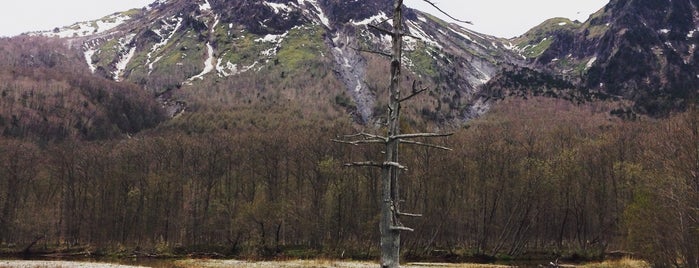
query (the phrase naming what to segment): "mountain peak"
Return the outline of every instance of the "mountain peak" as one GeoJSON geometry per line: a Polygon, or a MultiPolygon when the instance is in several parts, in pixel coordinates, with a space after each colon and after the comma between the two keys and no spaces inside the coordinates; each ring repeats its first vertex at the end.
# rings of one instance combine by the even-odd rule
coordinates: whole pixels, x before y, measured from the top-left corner
{"type": "Polygon", "coordinates": [[[613,0],[581,25],[565,28],[552,27],[552,23],[545,23],[527,33],[523,39],[530,42],[521,44],[536,48],[535,53],[528,54],[534,67],[555,72],[576,82],[581,88],[603,92],[634,101],[638,111],[650,114],[663,114],[686,106],[686,100],[695,94],[699,86],[699,53],[695,53],[699,44],[699,13],[698,0],[613,0]]]}
{"type": "MultiPolygon", "coordinates": [[[[81,49],[90,72],[113,80],[137,83],[157,95],[185,99],[189,97],[174,94],[202,87],[226,86],[230,88],[242,88],[235,102],[249,104],[296,99],[307,99],[312,89],[334,84],[333,89],[317,94],[326,95],[326,99],[344,100],[339,103],[329,103],[336,108],[345,109],[361,122],[376,121],[375,114],[383,114],[376,106],[381,104],[377,97],[383,89],[377,73],[386,72],[377,66],[389,66],[387,59],[377,55],[390,50],[390,36],[370,28],[369,23],[390,28],[391,0],[358,0],[352,1],[330,0],[242,0],[234,1],[212,0],[165,0],[155,2],[146,8],[130,11],[128,18],[108,30],[87,32],[83,35],[63,35],[83,44],[81,49]],[[293,93],[278,93],[285,88],[293,88],[293,93]],[[251,83],[251,79],[266,81],[251,83]]],[[[409,80],[419,80],[435,87],[438,92],[422,105],[422,115],[432,118],[462,120],[467,115],[474,114],[468,110],[476,100],[478,88],[496,74],[500,62],[512,62],[512,52],[504,49],[502,40],[448,24],[424,13],[405,8],[405,29],[413,36],[406,39],[405,63],[409,80]],[[441,105],[448,105],[449,109],[443,109],[441,105]]]]}

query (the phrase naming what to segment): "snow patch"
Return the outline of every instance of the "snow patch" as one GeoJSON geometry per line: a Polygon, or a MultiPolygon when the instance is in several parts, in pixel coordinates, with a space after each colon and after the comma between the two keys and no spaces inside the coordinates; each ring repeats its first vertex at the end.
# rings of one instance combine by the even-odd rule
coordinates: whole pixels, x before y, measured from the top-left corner
{"type": "Polygon", "coordinates": [[[440,43],[436,41],[429,35],[423,30],[422,30],[420,26],[413,22],[409,20],[407,22],[410,33],[414,36],[420,39],[424,42],[441,49],[443,47],[440,43]]]}
{"type": "Polygon", "coordinates": [[[671,31],[668,29],[662,29],[658,31],[663,34],[667,34],[671,31]]]}
{"type": "Polygon", "coordinates": [[[487,40],[484,37],[468,29],[461,27],[457,28],[449,27],[452,31],[453,32],[467,40],[485,49],[489,49],[486,46],[473,39],[472,35],[483,40],[487,40]]]}
{"type": "MultiPolygon", "coordinates": [[[[128,64],[134,55],[136,50],[135,46],[129,49],[127,53],[122,53],[119,60],[116,65],[116,69],[113,76],[114,80],[119,82],[123,73],[127,67],[128,64]]],[[[120,38],[119,43],[122,51],[128,48],[128,46],[133,40],[136,35],[135,34],[131,34],[121,39],[120,38]]]]}
{"type": "Polygon", "coordinates": [[[288,31],[283,34],[279,35],[267,34],[266,36],[253,40],[256,42],[260,42],[277,43],[281,43],[288,34],[288,31]]]}
{"type": "Polygon", "coordinates": [[[357,84],[356,89],[355,87],[355,92],[361,92],[363,85],[362,87],[363,83],[362,85],[363,82],[361,78],[358,78],[356,82],[357,84]]]}
{"type": "Polygon", "coordinates": [[[147,56],[147,60],[146,64],[149,69],[149,74],[151,74],[154,68],[154,64],[158,62],[162,57],[157,57],[153,62],[151,59],[154,53],[155,53],[163,47],[166,46],[181,26],[183,19],[181,18],[177,18],[177,22],[173,25],[164,20],[163,19],[164,27],[156,31],[154,30],[155,33],[162,38],[161,42],[154,44],[147,56]],[[169,31],[169,35],[164,39],[162,36],[165,30],[165,32],[169,31]]]}
{"type": "Polygon", "coordinates": [[[211,10],[211,6],[209,2],[207,1],[209,0],[204,0],[204,3],[200,4],[199,7],[200,11],[206,11],[211,10]]]}
{"type": "Polygon", "coordinates": [[[211,27],[210,32],[212,34],[216,33],[215,32],[215,30],[216,26],[220,23],[220,17],[219,15],[215,15],[215,20],[211,27]]]}
{"type": "Polygon", "coordinates": [[[272,48],[265,50],[260,53],[261,55],[267,57],[271,57],[275,55],[276,55],[277,51],[277,47],[272,47],[272,48]]]}
{"type": "Polygon", "coordinates": [[[214,55],[214,50],[210,42],[207,42],[206,47],[207,45],[207,52],[208,56],[204,63],[204,68],[202,72],[201,73],[190,78],[188,81],[192,81],[196,79],[204,80],[203,76],[209,73],[214,70],[215,66],[214,65],[214,60],[213,53],[214,55]]]}
{"type": "Polygon", "coordinates": [[[83,47],[84,53],[84,57],[89,68],[92,73],[95,73],[97,66],[93,64],[92,56],[93,57],[99,50],[95,47],[99,46],[99,41],[97,40],[92,40],[84,43],[83,47]]]}
{"type": "Polygon", "coordinates": [[[687,37],[687,38],[691,38],[695,36],[693,35],[695,34],[697,30],[695,29],[696,30],[692,30],[688,32],[687,37]]]}
{"type": "Polygon", "coordinates": [[[567,22],[562,22],[558,23],[559,26],[563,26],[567,25],[567,22]]]}
{"type": "Polygon", "coordinates": [[[224,66],[223,63],[222,59],[218,59],[217,62],[216,69],[220,77],[221,76],[227,77],[230,76],[240,74],[246,72],[255,67],[258,63],[259,62],[254,62],[252,65],[248,66],[243,66],[243,67],[239,69],[237,64],[234,64],[229,61],[228,60],[224,66]]]}
{"type": "Polygon", "coordinates": [[[116,70],[114,74],[114,80],[118,82],[119,81],[120,81],[121,76],[125,70],[132,57],[133,57],[135,53],[136,47],[132,47],[127,54],[123,55],[122,56],[120,60],[117,64],[116,66],[116,70]]]}
{"type": "Polygon", "coordinates": [[[317,15],[319,19],[322,24],[329,28],[331,28],[329,19],[326,15],[317,1],[318,0],[298,0],[299,5],[303,5],[306,2],[310,3],[316,9],[318,13],[317,15]]]}
{"type": "Polygon", "coordinates": [[[588,61],[586,65],[586,69],[587,69],[591,68],[596,61],[597,59],[597,57],[594,57],[592,58],[588,61]]]}
{"type": "Polygon", "coordinates": [[[453,32],[466,39],[467,40],[471,41],[472,42],[476,43],[475,40],[474,40],[468,35],[463,33],[463,32],[455,30],[456,29],[452,29],[453,32]]]}
{"type": "Polygon", "coordinates": [[[92,62],[92,58],[97,51],[96,49],[88,48],[84,53],[85,59],[91,72],[94,73],[95,73],[96,69],[96,67],[92,62]]]}
{"type": "Polygon", "coordinates": [[[51,31],[45,31],[34,33],[30,33],[30,35],[37,35],[49,37],[58,37],[62,38],[77,37],[82,37],[102,33],[115,28],[130,19],[132,17],[121,14],[114,14],[98,20],[78,23],[65,27],[51,31]]]}
{"type": "Polygon", "coordinates": [[[674,46],[673,46],[671,42],[667,41],[664,43],[667,47],[668,47],[674,50],[675,52],[676,50],[674,46]]]}
{"type": "Polygon", "coordinates": [[[349,22],[355,25],[367,25],[371,23],[378,22],[382,22],[388,20],[388,18],[386,14],[382,11],[381,11],[376,15],[360,21],[349,20],[351,21],[349,22]]]}
{"type": "Polygon", "coordinates": [[[265,1],[264,4],[273,9],[276,15],[282,12],[286,12],[287,13],[293,10],[289,5],[281,3],[274,3],[265,1]]]}

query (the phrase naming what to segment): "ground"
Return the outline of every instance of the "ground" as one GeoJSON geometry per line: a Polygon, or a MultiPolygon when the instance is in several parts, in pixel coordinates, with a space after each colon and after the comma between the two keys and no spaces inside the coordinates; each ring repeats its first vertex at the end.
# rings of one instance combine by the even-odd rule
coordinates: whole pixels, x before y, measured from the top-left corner
{"type": "MultiPolygon", "coordinates": [[[[253,262],[233,260],[181,260],[172,262],[172,267],[203,268],[252,268],[276,267],[285,268],[351,268],[378,267],[378,264],[369,262],[358,262],[318,260],[307,261],[303,260],[279,262],[253,262]]],[[[83,262],[57,261],[30,261],[0,260],[0,268],[140,268],[145,266],[131,266],[114,264],[83,262]]],[[[428,268],[432,267],[463,268],[499,268],[508,266],[486,265],[462,264],[415,263],[410,263],[401,267],[408,268],[428,268]]]]}

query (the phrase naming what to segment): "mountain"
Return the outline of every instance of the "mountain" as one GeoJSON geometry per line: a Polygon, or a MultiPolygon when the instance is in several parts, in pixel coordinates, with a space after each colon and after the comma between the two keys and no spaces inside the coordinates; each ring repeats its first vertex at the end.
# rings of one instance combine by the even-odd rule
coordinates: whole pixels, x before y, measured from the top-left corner
{"type": "MultiPolygon", "coordinates": [[[[379,54],[362,51],[389,51],[391,37],[366,26],[371,24],[386,28],[390,26],[391,1],[283,0],[252,1],[194,0],[155,1],[146,8],[111,15],[97,21],[80,23],[70,26],[33,34],[62,37],[73,44],[80,44],[87,71],[109,79],[134,83],[163,98],[187,103],[189,109],[283,103],[291,101],[303,106],[317,106],[339,115],[350,111],[358,122],[375,122],[384,111],[379,97],[385,88],[388,60],[379,54]]],[[[416,10],[407,10],[405,17],[407,30],[413,37],[406,40],[405,62],[409,70],[407,85],[416,80],[435,89],[433,93],[417,101],[416,113],[427,120],[452,121],[476,116],[484,111],[475,98],[478,88],[499,71],[499,64],[521,61],[516,54],[506,48],[506,40],[476,33],[455,24],[449,24],[430,15],[416,10]]],[[[177,108],[171,110],[173,115],[182,109],[177,108]]]]}
{"type": "Polygon", "coordinates": [[[119,83],[97,77],[85,71],[83,57],[65,44],[64,40],[21,36],[20,37],[0,39],[0,133],[1,137],[24,138],[43,143],[52,141],[77,140],[91,140],[115,138],[131,133],[154,127],[166,119],[165,113],[153,98],[139,87],[128,83],[119,83]]]}
{"type": "Polygon", "coordinates": [[[696,99],[696,91],[699,87],[699,54],[695,54],[699,40],[699,8],[699,1],[691,0],[674,1],[670,0],[613,0],[585,22],[570,21],[566,19],[556,18],[546,21],[523,35],[512,40],[519,52],[529,59],[529,63],[532,68],[552,73],[575,83],[577,88],[605,93],[609,95],[633,101],[635,110],[642,113],[653,115],[661,115],[676,110],[684,109],[691,102],[696,99]]]}
{"type": "MultiPolygon", "coordinates": [[[[351,115],[356,122],[370,124],[382,121],[389,60],[378,52],[389,51],[390,37],[368,26],[390,27],[391,1],[280,0],[250,1],[196,0],[160,0],[146,7],[113,14],[101,19],[29,34],[49,37],[52,43],[63,43],[62,56],[82,60],[69,62],[82,75],[108,80],[115,84],[130,85],[160,101],[169,116],[178,116],[185,112],[207,111],[212,113],[238,108],[293,107],[303,113],[332,119],[351,115]]],[[[477,33],[416,10],[408,9],[405,15],[405,26],[412,38],[406,38],[405,64],[407,68],[404,88],[409,88],[414,80],[432,88],[430,93],[415,99],[406,112],[414,120],[439,123],[460,122],[484,114],[496,100],[516,96],[538,95],[568,99],[577,103],[604,100],[620,101],[622,114],[633,113],[660,115],[686,108],[694,97],[699,81],[699,68],[695,53],[699,20],[696,1],[615,0],[583,22],[553,17],[521,36],[508,40],[477,33]]],[[[23,54],[37,57],[41,50],[30,45],[23,54]]],[[[66,68],[53,66],[55,72],[66,68]]]]}

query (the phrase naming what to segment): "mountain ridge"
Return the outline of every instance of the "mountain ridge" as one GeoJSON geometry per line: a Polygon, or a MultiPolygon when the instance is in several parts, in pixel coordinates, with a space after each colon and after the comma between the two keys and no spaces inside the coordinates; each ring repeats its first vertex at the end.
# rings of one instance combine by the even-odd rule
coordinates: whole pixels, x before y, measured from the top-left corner
{"type": "MultiPolygon", "coordinates": [[[[307,99],[314,94],[324,100],[325,109],[348,112],[360,123],[380,122],[382,82],[372,69],[386,62],[382,57],[365,51],[387,51],[389,36],[366,26],[372,24],[388,26],[391,1],[274,0],[264,1],[174,1],[157,1],[146,7],[113,14],[98,20],[31,34],[62,37],[72,45],[79,45],[89,71],[105,78],[140,85],[166,103],[178,105],[168,107],[172,116],[186,110],[185,106],[200,107],[225,99],[244,98],[243,102],[233,100],[231,105],[267,103],[306,99],[301,105],[318,105],[317,101],[307,99]],[[237,97],[214,97],[220,100],[192,100],[187,90],[193,88],[217,88],[217,92],[237,97]],[[335,87],[325,91],[320,83],[311,83],[313,90],[303,91],[310,83],[289,81],[309,75],[320,76],[335,87]],[[226,92],[225,87],[238,88],[238,92],[226,92]]],[[[567,81],[573,86],[567,86],[572,95],[593,94],[582,98],[590,100],[602,96],[632,100],[635,111],[643,114],[660,115],[685,108],[699,83],[699,68],[695,53],[699,16],[694,2],[673,3],[661,0],[614,0],[584,22],[560,18],[549,19],[521,36],[510,39],[498,38],[474,32],[459,25],[445,22],[421,11],[407,9],[405,16],[407,30],[413,37],[406,40],[405,64],[409,71],[408,80],[421,81],[434,89],[430,97],[421,99],[416,110],[419,117],[440,122],[462,122],[485,113],[494,100],[504,96],[498,88],[513,81],[502,76],[522,67],[542,73],[534,77],[553,76],[567,81]],[[633,68],[626,68],[624,62],[634,60],[633,68]],[[639,34],[647,39],[637,41],[639,34]],[[491,81],[494,77],[504,82],[491,81]]],[[[514,90],[533,91],[525,86],[514,90]]]]}
{"type": "MultiPolygon", "coordinates": [[[[173,89],[190,86],[206,76],[217,76],[235,80],[235,76],[252,70],[258,74],[273,65],[285,65],[286,69],[299,69],[298,64],[317,58],[312,54],[321,54],[319,58],[327,58],[332,62],[326,63],[346,89],[343,93],[349,95],[355,104],[357,117],[362,122],[375,121],[377,88],[377,81],[365,81],[367,58],[374,58],[363,50],[386,50],[389,37],[365,26],[370,23],[387,23],[392,1],[292,1],[276,0],[272,1],[158,1],[139,11],[130,10],[131,19],[106,31],[93,30],[94,35],[75,35],[67,38],[83,43],[83,52],[90,70],[99,75],[116,80],[125,80],[137,83],[158,95],[165,94],[173,89]],[[297,38],[309,39],[314,44],[302,44],[293,51],[284,50],[297,38]],[[292,35],[302,33],[316,32],[315,36],[292,35]],[[305,45],[313,46],[314,50],[305,49],[305,45]]],[[[479,86],[489,80],[498,70],[497,64],[515,61],[516,54],[502,48],[507,46],[504,40],[471,31],[454,24],[448,24],[425,13],[409,9],[406,13],[406,25],[411,34],[420,39],[407,40],[406,63],[414,77],[442,92],[424,107],[441,120],[458,121],[482,114],[478,109],[472,109],[479,86]],[[448,102],[449,109],[436,110],[444,101],[448,102]]],[[[72,31],[68,27],[65,31],[52,31],[44,34],[65,36],[72,31]]],[[[281,71],[287,75],[291,70],[281,71]]]]}
{"type": "Polygon", "coordinates": [[[532,30],[549,39],[544,50],[539,54],[532,57],[532,66],[537,69],[543,69],[567,77],[579,87],[588,90],[595,90],[634,101],[634,109],[643,114],[660,115],[687,108],[696,97],[696,91],[699,87],[699,58],[695,52],[699,39],[696,32],[699,28],[699,13],[697,1],[639,0],[613,0],[601,10],[594,14],[585,22],[566,27],[551,27],[543,24],[532,30]]]}

